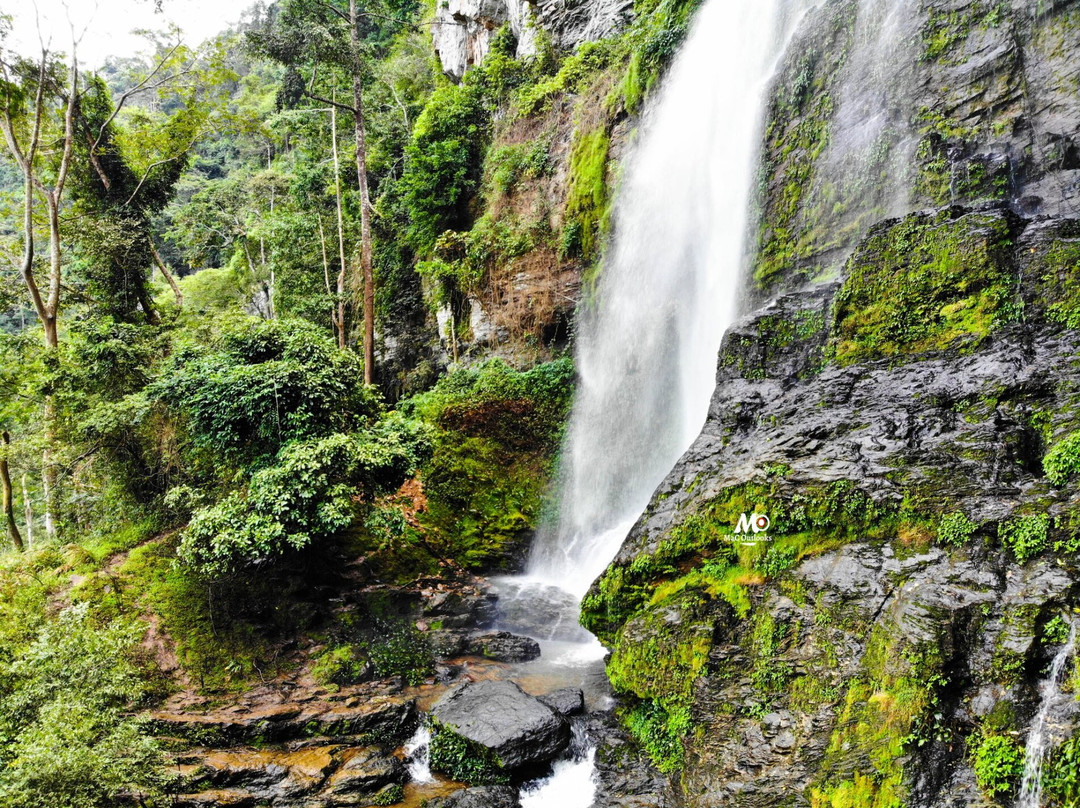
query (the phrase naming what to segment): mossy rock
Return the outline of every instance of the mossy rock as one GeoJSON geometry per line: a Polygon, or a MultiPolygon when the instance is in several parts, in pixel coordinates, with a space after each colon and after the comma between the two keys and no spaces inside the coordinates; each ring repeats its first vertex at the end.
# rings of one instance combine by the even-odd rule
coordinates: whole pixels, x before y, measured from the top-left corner
{"type": "Polygon", "coordinates": [[[973,348],[999,326],[1020,316],[1017,276],[1011,265],[1012,225],[1008,215],[999,211],[965,213],[955,208],[932,214],[917,214],[875,227],[849,260],[845,280],[836,300],[830,355],[841,365],[883,358],[915,356],[930,351],[973,348]]]}

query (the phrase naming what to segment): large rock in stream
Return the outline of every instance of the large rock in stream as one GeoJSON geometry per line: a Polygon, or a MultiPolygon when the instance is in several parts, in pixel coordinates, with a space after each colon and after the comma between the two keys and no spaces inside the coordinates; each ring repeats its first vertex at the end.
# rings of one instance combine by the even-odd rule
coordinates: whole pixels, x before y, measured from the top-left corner
{"type": "Polygon", "coordinates": [[[570,741],[570,727],[565,718],[536,698],[527,694],[511,681],[488,681],[467,684],[448,693],[433,707],[432,714],[440,731],[449,731],[490,752],[500,768],[510,771],[550,761],[566,749],[570,741]]]}

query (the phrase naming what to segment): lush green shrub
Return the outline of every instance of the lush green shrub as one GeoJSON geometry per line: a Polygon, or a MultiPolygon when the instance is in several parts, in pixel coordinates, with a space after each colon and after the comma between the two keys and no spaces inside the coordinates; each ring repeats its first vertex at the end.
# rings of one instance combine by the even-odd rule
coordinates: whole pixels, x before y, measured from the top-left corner
{"type": "Polygon", "coordinates": [[[942,516],[938,527],[938,541],[950,547],[962,547],[978,529],[978,525],[969,519],[963,512],[958,511],[942,516]]]}
{"type": "Polygon", "coordinates": [[[391,806],[403,801],[405,797],[404,787],[399,784],[391,784],[380,790],[371,800],[371,804],[375,806],[391,806]]]}
{"type": "Polygon", "coordinates": [[[454,779],[471,784],[496,784],[509,782],[508,776],[502,772],[499,762],[493,753],[461,736],[447,728],[437,725],[432,728],[432,737],[429,748],[430,764],[433,770],[446,774],[454,779]]]}
{"type": "Polygon", "coordinates": [[[1052,645],[1058,645],[1066,643],[1070,635],[1071,628],[1069,624],[1061,615],[1057,615],[1045,624],[1043,631],[1043,638],[1044,642],[1052,645]]]}
{"type": "Polygon", "coordinates": [[[1076,735],[1064,743],[1053,752],[1044,771],[1043,785],[1045,793],[1051,798],[1050,804],[1067,808],[1077,808],[1080,804],[1080,735],[1076,735]]]}
{"type": "Polygon", "coordinates": [[[195,444],[240,460],[265,460],[290,441],[307,440],[354,429],[378,413],[376,394],[362,386],[362,365],[351,352],[339,350],[325,334],[312,325],[298,321],[264,321],[251,318],[225,331],[213,348],[191,345],[180,348],[156,381],[148,389],[150,396],[161,400],[187,417],[188,427],[195,444]]]}
{"type": "Polygon", "coordinates": [[[439,234],[450,229],[463,229],[468,219],[467,204],[479,186],[484,145],[487,137],[488,120],[481,93],[469,83],[445,85],[434,92],[416,123],[406,153],[406,162],[401,182],[410,223],[409,238],[415,248],[422,252],[429,252],[439,234]]]}
{"type": "Polygon", "coordinates": [[[681,769],[684,764],[684,750],[681,739],[689,727],[681,725],[688,722],[675,719],[653,700],[646,700],[639,703],[622,715],[623,721],[628,730],[661,772],[669,773],[681,769]]]}
{"type": "Polygon", "coordinates": [[[4,808],[99,808],[115,805],[117,794],[127,791],[152,795],[162,788],[161,758],[155,744],[139,732],[139,725],[129,712],[147,693],[147,682],[131,656],[145,628],[134,622],[97,623],[85,603],[67,608],[55,621],[47,624],[28,647],[0,661],[0,773],[0,805],[4,808]]]}
{"type": "Polygon", "coordinates": [[[1080,472],[1080,430],[1071,434],[1053,446],[1043,458],[1043,469],[1050,482],[1059,487],[1065,485],[1072,476],[1080,472]]]}
{"type": "Polygon", "coordinates": [[[1004,735],[992,735],[982,739],[974,748],[972,752],[974,770],[979,787],[990,797],[995,797],[1009,793],[1014,789],[1024,770],[1024,750],[1014,738],[1004,735]]]}
{"type": "Polygon", "coordinates": [[[233,491],[214,505],[196,511],[177,549],[181,559],[203,575],[218,576],[272,560],[290,550],[298,550],[350,526],[356,516],[356,494],[372,495],[399,487],[426,455],[429,449],[425,430],[400,418],[382,423],[378,429],[352,435],[338,434],[320,440],[288,444],[279,454],[275,463],[254,473],[246,491],[233,491]]]}
{"type": "Polygon", "coordinates": [[[1044,551],[1047,547],[1048,531],[1050,519],[1047,514],[1018,517],[1003,523],[999,526],[998,533],[1003,546],[1011,551],[1018,563],[1024,564],[1044,551]]]}

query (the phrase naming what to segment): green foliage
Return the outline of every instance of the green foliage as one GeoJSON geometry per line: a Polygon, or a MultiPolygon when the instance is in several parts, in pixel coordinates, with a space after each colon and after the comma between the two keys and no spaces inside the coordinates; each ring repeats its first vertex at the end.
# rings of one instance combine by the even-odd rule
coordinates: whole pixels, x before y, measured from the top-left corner
{"type": "Polygon", "coordinates": [[[937,532],[939,542],[953,548],[957,548],[966,544],[979,527],[962,512],[956,511],[942,516],[939,523],[937,532]]]}
{"type": "Polygon", "coordinates": [[[836,299],[831,354],[841,364],[977,344],[1000,323],[1015,317],[1016,280],[1004,259],[1011,238],[1005,217],[995,213],[972,213],[955,220],[948,211],[931,216],[920,214],[876,228],[849,260],[847,277],[836,299]]]}
{"type": "Polygon", "coordinates": [[[1048,644],[1055,645],[1060,645],[1066,643],[1070,635],[1071,628],[1069,623],[1059,614],[1046,623],[1043,629],[1043,641],[1048,644]]]}
{"type": "Polygon", "coordinates": [[[132,622],[97,623],[85,602],[65,609],[54,621],[44,626],[30,644],[13,654],[9,646],[0,667],[0,805],[12,808],[100,808],[113,805],[120,793],[129,791],[153,796],[163,785],[159,767],[161,760],[157,747],[141,733],[130,711],[145,697],[148,687],[143,672],[133,661],[133,652],[145,628],[132,622]]]}
{"type": "Polygon", "coordinates": [[[488,123],[480,92],[468,82],[460,85],[446,85],[435,91],[414,127],[411,141],[406,151],[406,165],[401,182],[410,222],[409,238],[413,246],[421,252],[430,250],[439,234],[450,229],[462,229],[468,220],[467,205],[472,195],[479,187],[483,149],[487,134],[488,123]]]}
{"type": "Polygon", "coordinates": [[[539,114],[549,108],[555,98],[564,95],[581,92],[596,75],[611,64],[616,52],[611,41],[601,40],[594,42],[583,42],[575,52],[564,60],[556,73],[522,89],[519,93],[516,106],[518,114],[524,116],[539,114]]]}
{"type": "Polygon", "coordinates": [[[1080,805],[1080,735],[1074,735],[1053,752],[1044,770],[1043,781],[1044,792],[1050,799],[1050,804],[1064,808],[1075,808],[1080,805]]]}
{"type": "Polygon", "coordinates": [[[1044,514],[1016,517],[999,525],[998,536],[1003,546],[1011,551],[1018,563],[1023,564],[1040,554],[1047,548],[1050,517],[1044,514]]]}
{"type": "Polygon", "coordinates": [[[502,772],[501,763],[491,751],[459,735],[451,728],[436,723],[432,728],[432,737],[429,749],[431,769],[449,775],[452,779],[475,785],[492,784],[503,784],[509,782],[508,776],[502,772]]]}
{"type": "Polygon", "coordinates": [[[280,557],[289,550],[300,550],[351,525],[356,515],[355,498],[358,490],[369,496],[397,488],[412,472],[429,450],[425,430],[402,420],[384,423],[377,429],[351,435],[337,434],[320,440],[287,444],[279,453],[275,463],[253,473],[246,492],[234,491],[212,506],[195,512],[177,550],[181,559],[204,576],[221,576],[280,557]]]}
{"type": "Polygon", "coordinates": [[[401,802],[405,799],[405,794],[403,786],[399,784],[391,784],[380,790],[375,796],[371,798],[371,804],[375,806],[390,806],[401,802]]]}
{"type": "Polygon", "coordinates": [[[1007,735],[990,735],[981,739],[972,749],[972,763],[979,787],[987,796],[993,798],[1010,793],[1015,789],[1024,769],[1024,749],[1015,739],[1007,735]]]}
{"type": "Polygon", "coordinates": [[[370,667],[366,658],[352,645],[342,645],[327,649],[315,657],[310,671],[313,678],[318,682],[323,684],[352,685],[363,681],[370,676],[370,667]]]}
{"type": "Polygon", "coordinates": [[[1043,458],[1043,468],[1046,475],[1052,484],[1059,487],[1063,486],[1075,475],[1080,471],[1080,431],[1070,434],[1053,445],[1043,458]]]}
{"type": "Polygon", "coordinates": [[[663,773],[671,773],[680,770],[685,764],[685,755],[682,740],[690,728],[688,714],[671,715],[654,700],[643,700],[633,707],[620,713],[621,720],[634,739],[639,743],[657,768],[663,773]]]}
{"type": "Polygon", "coordinates": [[[272,456],[284,445],[294,440],[308,440],[351,430],[377,414],[376,396],[363,386],[361,365],[351,352],[338,350],[327,336],[309,324],[298,321],[266,321],[246,319],[226,329],[211,349],[196,345],[182,346],[170,359],[159,378],[148,387],[150,394],[186,416],[191,437],[197,446],[211,449],[231,459],[251,461],[272,456]]]}

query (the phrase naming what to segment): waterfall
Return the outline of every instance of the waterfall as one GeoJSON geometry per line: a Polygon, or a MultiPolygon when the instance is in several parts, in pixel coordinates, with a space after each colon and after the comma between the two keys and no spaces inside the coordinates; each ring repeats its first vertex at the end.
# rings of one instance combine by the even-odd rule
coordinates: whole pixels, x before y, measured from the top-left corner
{"type": "Polygon", "coordinates": [[[555,763],[549,776],[524,787],[520,795],[521,808],[587,808],[593,804],[597,787],[593,775],[596,747],[590,746],[581,721],[573,724],[573,736],[571,746],[571,754],[555,763]]]}
{"type": "Polygon", "coordinates": [[[1051,743],[1051,739],[1047,731],[1049,727],[1053,711],[1061,696],[1060,686],[1067,661],[1075,646],[1076,636],[1076,626],[1073,622],[1068,640],[1055,656],[1047,676],[1039,685],[1040,706],[1030,729],[1026,746],[1024,771],[1021,790],[1016,802],[1017,808],[1039,808],[1041,800],[1042,786],[1042,772],[1046,754],[1051,743]]]}
{"type": "Polygon", "coordinates": [[[712,0],[703,7],[653,106],[644,114],[638,139],[626,165],[614,210],[614,238],[604,259],[595,305],[580,315],[577,348],[579,387],[562,456],[558,526],[537,537],[528,574],[580,596],[609,563],[656,488],[702,429],[715,385],[715,364],[722,337],[735,316],[744,260],[749,206],[767,82],[780,47],[784,0],[712,0]]]}
{"type": "Polygon", "coordinates": [[[421,784],[434,782],[434,778],[431,772],[429,753],[431,734],[428,727],[422,724],[406,744],[404,749],[410,781],[421,784]]]}

